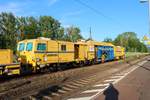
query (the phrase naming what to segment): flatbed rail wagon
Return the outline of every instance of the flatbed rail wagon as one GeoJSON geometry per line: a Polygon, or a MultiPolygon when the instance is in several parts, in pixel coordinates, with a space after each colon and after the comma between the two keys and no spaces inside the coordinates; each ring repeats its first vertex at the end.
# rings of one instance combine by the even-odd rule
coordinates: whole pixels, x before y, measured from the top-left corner
{"type": "Polygon", "coordinates": [[[11,50],[7,49],[0,49],[0,75],[11,75],[20,74],[20,64],[18,63],[14,63],[13,60],[13,52],[11,50]]]}

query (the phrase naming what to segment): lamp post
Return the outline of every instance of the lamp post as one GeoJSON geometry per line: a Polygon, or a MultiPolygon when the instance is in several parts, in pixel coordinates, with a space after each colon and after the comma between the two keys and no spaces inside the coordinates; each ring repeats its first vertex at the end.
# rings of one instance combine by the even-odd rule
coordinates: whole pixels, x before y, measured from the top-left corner
{"type": "Polygon", "coordinates": [[[149,23],[149,36],[150,34],[150,0],[140,0],[140,3],[148,3],[148,11],[149,23]]]}

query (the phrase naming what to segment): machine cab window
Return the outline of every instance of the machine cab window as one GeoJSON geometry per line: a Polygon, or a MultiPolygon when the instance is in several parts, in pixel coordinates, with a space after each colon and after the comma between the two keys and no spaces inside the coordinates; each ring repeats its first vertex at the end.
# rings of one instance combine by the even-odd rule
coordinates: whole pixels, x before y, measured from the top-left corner
{"type": "Polygon", "coordinates": [[[37,46],[37,50],[40,51],[45,51],[46,49],[46,44],[44,43],[38,43],[37,46]]]}
{"type": "Polygon", "coordinates": [[[32,41],[31,43],[30,41],[28,44],[27,42],[26,51],[32,51],[33,45],[32,41]]]}
{"type": "Polygon", "coordinates": [[[20,43],[19,46],[18,51],[24,51],[25,45],[25,43],[20,43]]]}

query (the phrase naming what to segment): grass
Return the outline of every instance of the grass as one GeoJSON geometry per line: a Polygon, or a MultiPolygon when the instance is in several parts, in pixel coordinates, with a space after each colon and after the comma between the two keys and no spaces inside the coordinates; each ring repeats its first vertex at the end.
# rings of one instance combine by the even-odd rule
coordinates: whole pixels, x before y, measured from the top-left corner
{"type": "Polygon", "coordinates": [[[137,56],[149,54],[150,53],[146,53],[136,52],[126,52],[126,57],[137,56]]]}

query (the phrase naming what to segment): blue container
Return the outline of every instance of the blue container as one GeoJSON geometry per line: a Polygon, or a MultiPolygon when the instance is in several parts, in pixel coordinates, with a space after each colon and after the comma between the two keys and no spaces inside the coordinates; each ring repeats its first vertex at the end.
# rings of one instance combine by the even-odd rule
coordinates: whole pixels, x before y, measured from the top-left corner
{"type": "Polygon", "coordinates": [[[101,61],[102,55],[106,56],[105,57],[105,61],[115,60],[114,59],[114,50],[112,46],[100,46],[96,47],[97,49],[96,56],[97,54],[97,60],[100,61],[101,61]]]}

